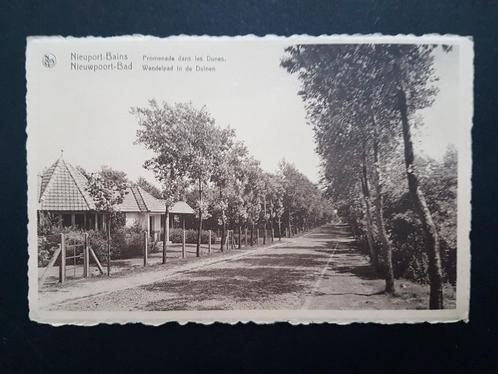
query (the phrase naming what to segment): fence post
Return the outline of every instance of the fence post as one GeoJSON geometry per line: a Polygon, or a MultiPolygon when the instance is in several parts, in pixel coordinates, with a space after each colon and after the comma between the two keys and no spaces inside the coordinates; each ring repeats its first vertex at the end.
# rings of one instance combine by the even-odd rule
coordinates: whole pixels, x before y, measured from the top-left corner
{"type": "Polygon", "coordinates": [[[84,236],[84,245],[83,258],[84,266],[83,271],[83,275],[85,278],[89,276],[89,259],[88,240],[88,233],[85,233],[84,236]]]}
{"type": "Polygon", "coordinates": [[[65,281],[66,265],[66,252],[65,241],[65,237],[63,233],[61,233],[61,254],[59,270],[59,282],[62,283],[65,281]]]}
{"type": "Polygon", "coordinates": [[[183,235],[182,236],[182,258],[185,258],[186,257],[185,248],[186,232],[184,228],[182,231],[183,235]]]}
{"type": "Polygon", "coordinates": [[[107,226],[107,275],[110,276],[111,258],[111,243],[110,224],[110,219],[107,226]]]}
{"type": "Polygon", "coordinates": [[[148,262],[148,232],[146,229],[144,232],[144,244],[143,261],[143,265],[146,266],[147,266],[148,262]]]}
{"type": "Polygon", "coordinates": [[[211,254],[211,230],[209,230],[208,241],[208,254],[211,254]]]}

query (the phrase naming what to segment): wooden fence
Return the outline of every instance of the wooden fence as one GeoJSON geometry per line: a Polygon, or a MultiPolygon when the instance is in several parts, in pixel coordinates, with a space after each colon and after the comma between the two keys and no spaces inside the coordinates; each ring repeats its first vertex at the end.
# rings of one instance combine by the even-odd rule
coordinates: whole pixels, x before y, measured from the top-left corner
{"type": "MultiPolygon", "coordinates": [[[[65,234],[60,234],[60,243],[57,248],[43,273],[39,279],[39,284],[42,285],[50,273],[56,262],[59,258],[59,282],[63,283],[66,281],[68,269],[73,271],[73,277],[76,277],[78,267],[83,266],[82,277],[86,278],[91,276],[90,264],[94,262],[100,274],[104,274],[104,270],[95,252],[89,244],[88,233],[83,233],[83,239],[75,242],[74,238],[68,239],[65,234]]],[[[246,227],[243,232],[241,231],[236,233],[234,230],[227,230],[222,248],[227,251],[235,249],[237,247],[259,245],[261,240],[263,245],[269,240],[274,241],[274,234],[273,230],[256,229],[250,233],[246,227]]],[[[156,241],[150,236],[148,231],[143,231],[143,266],[149,266],[149,257],[150,247],[156,244],[156,241]]],[[[186,230],[183,230],[181,249],[181,257],[186,259],[186,230]]],[[[110,249],[110,237],[106,245],[108,251],[107,260],[107,274],[110,274],[111,259],[109,251],[110,249]]],[[[212,231],[208,230],[208,246],[207,250],[208,256],[212,251],[212,231]]]]}
{"type": "Polygon", "coordinates": [[[89,246],[87,233],[84,233],[82,242],[72,243],[68,242],[65,234],[60,234],[60,242],[57,248],[44,271],[39,280],[39,284],[42,285],[50,273],[56,262],[59,258],[59,282],[62,283],[66,280],[68,268],[72,269],[73,273],[73,277],[76,277],[77,266],[82,266],[83,270],[82,273],[84,278],[90,277],[90,263],[92,259],[102,275],[104,271],[100,262],[93,249],[89,246]]]}

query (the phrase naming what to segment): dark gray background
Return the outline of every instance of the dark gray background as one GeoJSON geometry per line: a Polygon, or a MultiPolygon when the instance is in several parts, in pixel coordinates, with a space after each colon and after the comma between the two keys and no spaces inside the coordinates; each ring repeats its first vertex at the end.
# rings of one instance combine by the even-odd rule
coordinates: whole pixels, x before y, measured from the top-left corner
{"type": "Polygon", "coordinates": [[[384,1],[380,0],[306,1],[204,1],[120,1],[20,1],[0,4],[1,50],[0,71],[1,102],[0,142],[0,372],[33,370],[43,372],[144,371],[158,370],[174,372],[188,370],[244,372],[264,371],[335,372],[351,369],[373,372],[390,369],[399,372],[498,372],[497,300],[498,296],[497,195],[496,190],[498,166],[495,161],[498,144],[498,96],[497,1],[384,1]],[[27,283],[25,108],[25,39],[27,35],[98,35],[107,36],[137,33],[161,36],[180,34],[234,35],[252,33],[259,35],[270,33],[281,35],[301,34],[368,33],[373,32],[388,34],[409,33],[449,33],[474,36],[475,45],[475,110],[473,136],[472,288],[471,322],[467,324],[396,326],[359,325],[345,326],[324,325],[292,327],[286,324],[267,326],[246,325],[182,326],[173,323],[157,328],[139,326],[54,327],[31,323],[28,318],[27,283]]]}

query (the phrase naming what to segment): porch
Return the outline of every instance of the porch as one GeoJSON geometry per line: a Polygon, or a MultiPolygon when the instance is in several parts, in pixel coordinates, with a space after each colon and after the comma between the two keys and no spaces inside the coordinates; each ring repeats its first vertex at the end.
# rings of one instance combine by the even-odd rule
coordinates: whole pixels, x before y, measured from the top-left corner
{"type": "Polygon", "coordinates": [[[74,227],[86,230],[97,230],[105,231],[107,226],[104,213],[88,211],[38,211],[38,221],[40,225],[49,222],[56,223],[56,222],[60,223],[62,227],[74,227]]]}
{"type": "Polygon", "coordinates": [[[167,228],[166,235],[169,242],[169,231],[172,229],[184,229],[195,228],[195,223],[191,214],[173,213],[169,213],[167,220],[164,213],[140,213],[128,212],[126,215],[126,226],[130,227],[138,222],[143,229],[148,231],[150,236],[153,241],[162,241],[164,233],[165,225],[167,228]]]}

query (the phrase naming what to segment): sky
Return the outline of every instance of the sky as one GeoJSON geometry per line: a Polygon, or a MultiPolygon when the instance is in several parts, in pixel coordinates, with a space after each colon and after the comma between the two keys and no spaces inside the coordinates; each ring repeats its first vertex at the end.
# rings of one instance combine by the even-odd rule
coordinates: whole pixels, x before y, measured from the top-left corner
{"type": "MultiPolygon", "coordinates": [[[[138,43],[119,41],[93,43],[84,40],[49,43],[33,50],[30,56],[34,61],[48,51],[58,58],[56,65],[48,70],[41,64],[28,75],[28,135],[29,169],[38,173],[53,163],[64,150],[64,159],[75,165],[79,165],[90,171],[97,171],[103,164],[126,172],[132,181],[142,176],[154,183],[153,175],[143,168],[143,162],[152,155],[141,145],[134,144],[138,127],[136,118],[130,114],[130,107],[146,106],[149,99],[169,102],[189,102],[198,107],[205,106],[220,127],[230,126],[236,130],[237,138],[244,141],[252,155],[261,162],[261,166],[268,171],[275,171],[283,158],[291,162],[311,180],[317,182],[319,178],[319,159],[314,150],[313,131],[306,123],[304,106],[298,94],[299,81],[279,66],[287,42],[283,40],[267,42],[245,40],[237,42],[222,40],[209,43],[170,41],[166,43],[156,39],[138,43]],[[224,57],[225,62],[198,63],[215,67],[216,72],[142,72],[144,56],[171,56],[175,58],[175,66],[196,66],[194,62],[177,62],[180,56],[224,57]],[[126,63],[133,62],[133,69],[129,71],[95,72],[71,70],[71,52],[80,55],[108,53],[127,55],[126,63]]],[[[458,81],[458,51],[447,54],[437,53],[435,66],[440,78],[438,84],[440,91],[433,106],[421,113],[426,125],[415,134],[417,151],[436,158],[441,157],[449,143],[456,144],[457,131],[451,131],[458,121],[458,90],[454,88],[458,81]]]]}

